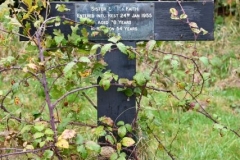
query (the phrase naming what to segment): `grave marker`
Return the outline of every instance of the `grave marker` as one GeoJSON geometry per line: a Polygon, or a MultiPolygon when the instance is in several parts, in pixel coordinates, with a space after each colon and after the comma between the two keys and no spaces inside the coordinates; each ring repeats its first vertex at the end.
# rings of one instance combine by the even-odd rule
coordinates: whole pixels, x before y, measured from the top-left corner
{"type": "MultiPolygon", "coordinates": [[[[84,17],[92,18],[95,22],[97,27],[103,25],[110,27],[112,31],[122,36],[122,42],[126,45],[135,47],[138,40],[148,40],[152,39],[157,40],[172,41],[170,40],[181,41],[194,40],[193,34],[187,23],[180,21],[172,20],[170,17],[169,8],[175,8],[181,13],[181,9],[176,1],[138,2],[134,0],[96,0],[96,4],[95,2],[52,2],[51,5],[50,17],[55,16],[64,16],[67,18],[78,21],[79,18],[84,17]],[[60,3],[64,3],[70,10],[65,12],[60,12],[56,11],[55,6],[60,3]]],[[[115,121],[123,120],[127,123],[131,123],[134,120],[136,112],[135,105],[136,97],[133,96],[129,98],[122,93],[117,91],[117,87],[113,86],[108,90],[106,91],[99,87],[97,93],[98,118],[104,116],[110,117],[115,121]]],[[[196,22],[201,27],[208,31],[208,35],[199,35],[197,40],[205,41],[214,39],[213,35],[214,25],[214,1],[208,1],[194,2],[181,2],[184,9],[190,20],[196,22]]],[[[136,60],[129,60],[127,56],[123,54],[118,50],[113,50],[105,55],[105,60],[108,64],[108,69],[119,76],[119,78],[123,78],[132,79],[136,72],[136,60]]],[[[63,25],[55,28],[54,29],[60,29],[66,35],[72,32],[70,26],[63,25]]],[[[90,40],[101,42],[106,42],[107,37],[89,37],[90,40]]],[[[53,28],[48,28],[47,33],[53,33],[53,28]]],[[[26,40],[22,36],[19,40],[26,40]]]]}

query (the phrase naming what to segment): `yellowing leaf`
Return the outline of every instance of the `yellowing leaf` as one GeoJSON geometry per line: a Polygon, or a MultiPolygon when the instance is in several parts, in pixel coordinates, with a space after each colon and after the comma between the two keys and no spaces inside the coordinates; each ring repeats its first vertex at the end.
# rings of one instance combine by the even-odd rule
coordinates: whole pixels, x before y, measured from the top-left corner
{"type": "Polygon", "coordinates": [[[91,141],[87,141],[85,144],[85,146],[88,150],[95,151],[100,153],[101,149],[101,146],[95,142],[91,141]]]}
{"type": "Polygon", "coordinates": [[[180,19],[186,19],[188,16],[185,14],[181,14],[180,17],[180,19]]]}
{"type": "Polygon", "coordinates": [[[76,135],[76,131],[75,130],[71,130],[68,129],[64,130],[60,137],[63,139],[68,139],[72,138],[76,135]]]}
{"type": "Polygon", "coordinates": [[[104,124],[108,125],[109,126],[113,126],[114,122],[113,121],[110,117],[104,117],[106,116],[102,117],[98,120],[104,124]]]}
{"type": "Polygon", "coordinates": [[[177,82],[177,87],[182,90],[185,89],[186,85],[184,82],[177,82]]]}
{"type": "Polygon", "coordinates": [[[14,100],[15,105],[19,105],[20,104],[20,100],[19,97],[15,97],[14,100]]]}
{"type": "Polygon", "coordinates": [[[117,143],[117,148],[116,146],[117,150],[118,151],[120,152],[122,148],[122,147],[121,143],[117,143]]]}
{"type": "Polygon", "coordinates": [[[32,6],[32,0],[22,0],[23,3],[29,8],[33,7],[32,6]]]}
{"type": "Polygon", "coordinates": [[[203,33],[203,35],[207,34],[209,32],[205,30],[206,29],[200,28],[200,31],[204,32],[203,33]]]}
{"type": "Polygon", "coordinates": [[[133,146],[131,145],[135,144],[135,142],[132,138],[128,137],[124,137],[121,142],[123,146],[128,147],[133,146]]]}
{"type": "Polygon", "coordinates": [[[171,19],[175,20],[179,20],[180,18],[179,17],[172,14],[171,17],[171,19]]]}
{"type": "Polygon", "coordinates": [[[79,62],[90,63],[91,62],[89,58],[84,56],[82,57],[80,57],[79,62]]]}
{"type": "Polygon", "coordinates": [[[173,15],[177,16],[178,15],[178,11],[174,8],[170,8],[170,13],[173,15]]]}
{"type": "Polygon", "coordinates": [[[30,150],[34,150],[34,147],[31,145],[26,145],[25,149],[30,150]]]}
{"type": "Polygon", "coordinates": [[[88,77],[91,73],[91,71],[89,70],[87,70],[83,72],[79,72],[79,75],[84,78],[84,77],[88,77]]]}
{"type": "Polygon", "coordinates": [[[60,138],[58,138],[58,142],[54,145],[57,146],[59,148],[67,148],[65,149],[69,148],[69,144],[67,140],[60,138]]]}
{"type": "Polygon", "coordinates": [[[198,27],[197,23],[193,22],[190,22],[189,25],[191,28],[198,28],[198,27]]]}
{"type": "Polygon", "coordinates": [[[98,48],[102,46],[100,44],[96,44],[94,45],[93,45],[90,51],[90,54],[95,54],[98,48]]]}
{"type": "Polygon", "coordinates": [[[200,29],[196,28],[191,28],[191,29],[194,33],[198,34],[202,31],[200,29]]]}
{"type": "Polygon", "coordinates": [[[150,54],[154,48],[156,44],[156,41],[155,40],[151,40],[147,42],[146,47],[147,53],[150,54]]]}
{"type": "Polygon", "coordinates": [[[37,70],[38,69],[37,65],[36,65],[33,63],[29,63],[27,66],[32,69],[37,70]]]}

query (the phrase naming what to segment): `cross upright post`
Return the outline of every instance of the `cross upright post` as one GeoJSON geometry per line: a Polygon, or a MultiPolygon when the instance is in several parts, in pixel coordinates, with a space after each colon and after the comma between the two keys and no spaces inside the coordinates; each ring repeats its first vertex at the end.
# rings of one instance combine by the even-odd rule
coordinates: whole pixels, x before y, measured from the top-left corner
{"type": "MultiPolygon", "coordinates": [[[[98,119],[99,118],[104,116],[109,117],[114,121],[118,121],[122,120],[126,123],[130,123],[130,125],[135,117],[136,111],[135,106],[136,98],[135,96],[127,97],[124,93],[116,91],[118,87],[114,86],[111,86],[109,90],[105,91],[104,92],[103,88],[98,87],[97,92],[98,119]]],[[[119,49],[108,52],[104,57],[105,62],[108,64],[108,68],[106,68],[112,70],[111,71],[119,76],[119,78],[123,78],[132,79],[136,72],[136,59],[130,60],[129,60],[128,56],[120,52],[122,51],[118,50],[119,49]]],[[[95,2],[100,3],[112,3],[110,2],[119,3],[132,3],[136,1],[134,0],[98,0],[95,2]]],[[[135,47],[137,42],[133,41],[128,41],[126,40],[122,42],[126,45],[135,47]]]]}

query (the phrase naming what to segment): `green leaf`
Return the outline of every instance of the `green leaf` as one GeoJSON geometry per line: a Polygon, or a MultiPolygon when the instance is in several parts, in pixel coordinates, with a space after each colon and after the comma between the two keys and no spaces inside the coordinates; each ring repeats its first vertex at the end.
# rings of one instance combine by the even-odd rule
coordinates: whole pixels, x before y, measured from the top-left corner
{"type": "Polygon", "coordinates": [[[118,75],[114,74],[112,76],[115,81],[119,80],[118,79],[118,75]]]}
{"type": "Polygon", "coordinates": [[[52,129],[48,128],[47,128],[44,133],[47,135],[53,135],[54,133],[52,129]]]}
{"type": "Polygon", "coordinates": [[[209,64],[208,58],[206,57],[200,57],[199,60],[206,66],[210,65],[209,64]]]}
{"type": "Polygon", "coordinates": [[[45,141],[48,142],[55,140],[51,137],[47,137],[45,141]]]}
{"type": "Polygon", "coordinates": [[[132,132],[132,126],[129,124],[125,124],[125,126],[128,132],[132,132]]]}
{"type": "Polygon", "coordinates": [[[124,160],[125,160],[126,155],[127,156],[125,152],[121,152],[123,153],[120,153],[119,157],[120,155],[120,158],[124,158],[124,160]]]}
{"type": "Polygon", "coordinates": [[[142,91],[139,87],[135,87],[137,88],[134,88],[134,92],[136,95],[140,95],[142,91]]]}
{"type": "Polygon", "coordinates": [[[53,151],[49,150],[45,150],[43,156],[45,157],[43,158],[50,159],[51,159],[54,153],[53,151]]]}
{"type": "Polygon", "coordinates": [[[119,121],[117,124],[117,126],[123,126],[125,124],[124,121],[119,121]]]}
{"type": "Polygon", "coordinates": [[[91,62],[89,58],[87,57],[80,57],[79,62],[90,63],[91,62]]]}
{"type": "Polygon", "coordinates": [[[122,53],[127,54],[128,52],[127,51],[127,47],[122,43],[120,42],[116,44],[118,48],[122,53]]]}
{"type": "Polygon", "coordinates": [[[99,126],[95,129],[94,134],[99,137],[106,135],[106,131],[104,130],[104,126],[99,126]]]}
{"type": "Polygon", "coordinates": [[[31,125],[26,125],[21,129],[20,133],[22,134],[26,132],[29,132],[33,126],[31,125]]]}
{"type": "Polygon", "coordinates": [[[94,25],[94,21],[92,19],[85,17],[81,17],[80,20],[80,24],[94,25]]]}
{"type": "Polygon", "coordinates": [[[87,159],[88,153],[86,149],[83,145],[81,145],[77,147],[77,151],[80,153],[81,157],[85,159],[86,157],[87,159]]]}
{"type": "Polygon", "coordinates": [[[71,117],[68,117],[64,118],[58,126],[58,130],[59,132],[63,132],[66,127],[69,123],[71,120],[72,122],[72,118],[71,117]]]}
{"type": "Polygon", "coordinates": [[[110,51],[113,44],[111,43],[107,43],[109,44],[105,44],[101,49],[101,54],[104,55],[109,51],[110,51]]]}
{"type": "Polygon", "coordinates": [[[215,129],[223,129],[225,127],[223,125],[215,123],[213,127],[215,129]]]}
{"type": "Polygon", "coordinates": [[[55,34],[54,39],[56,43],[56,44],[60,44],[64,39],[64,34],[60,32],[62,31],[54,29],[53,35],[54,33],[54,36],[55,34]]]}
{"type": "Polygon", "coordinates": [[[19,89],[19,83],[15,83],[12,85],[12,89],[14,93],[15,92],[19,89]]]}
{"type": "Polygon", "coordinates": [[[130,88],[128,88],[124,90],[124,94],[129,97],[131,97],[134,93],[132,89],[130,88]]]}
{"type": "Polygon", "coordinates": [[[100,44],[96,44],[94,45],[93,45],[90,51],[90,54],[96,54],[97,49],[102,46],[100,44]]]}
{"type": "Polygon", "coordinates": [[[107,27],[102,25],[102,26],[99,27],[100,30],[105,34],[109,33],[110,29],[107,27]]]}
{"type": "Polygon", "coordinates": [[[179,66],[179,61],[174,59],[172,61],[171,59],[171,64],[174,69],[178,68],[179,66]]]}
{"type": "Polygon", "coordinates": [[[222,60],[218,57],[214,57],[210,60],[210,64],[215,67],[220,67],[222,64],[222,60]]]}
{"type": "Polygon", "coordinates": [[[121,38],[120,36],[115,36],[110,38],[109,37],[108,41],[113,43],[117,43],[121,38]]]}
{"type": "Polygon", "coordinates": [[[64,4],[57,4],[55,8],[57,9],[57,11],[61,12],[70,11],[70,9],[66,8],[66,5],[64,4]]]}
{"type": "Polygon", "coordinates": [[[38,132],[33,135],[34,139],[36,139],[40,138],[44,136],[44,133],[40,132],[38,132]]]}
{"type": "Polygon", "coordinates": [[[100,86],[103,87],[104,91],[105,90],[109,89],[110,85],[110,80],[106,79],[108,80],[101,79],[101,81],[99,83],[100,86]]]}
{"type": "Polygon", "coordinates": [[[86,28],[83,28],[81,31],[81,32],[83,36],[84,37],[88,37],[89,34],[86,28]]]}
{"type": "Polygon", "coordinates": [[[39,143],[39,146],[42,147],[45,145],[46,141],[43,141],[39,143]]]}
{"type": "Polygon", "coordinates": [[[126,158],[122,156],[121,156],[116,160],[126,160],[126,158]]]}
{"type": "Polygon", "coordinates": [[[76,144],[79,145],[83,144],[84,140],[83,136],[79,134],[77,134],[76,139],[76,144]]]}
{"type": "Polygon", "coordinates": [[[100,153],[101,149],[101,146],[95,142],[93,141],[88,141],[85,143],[85,147],[89,150],[94,151],[98,153],[100,153]]]}
{"type": "Polygon", "coordinates": [[[110,158],[110,160],[117,160],[118,158],[118,154],[117,153],[113,153],[110,158]]]}
{"type": "Polygon", "coordinates": [[[113,145],[114,143],[115,145],[115,140],[113,136],[109,135],[107,135],[106,137],[105,135],[105,140],[108,142],[113,145]]]}
{"type": "Polygon", "coordinates": [[[34,126],[34,128],[35,129],[40,132],[44,130],[45,126],[43,125],[38,125],[34,126]]]}
{"type": "Polygon", "coordinates": [[[150,78],[148,74],[149,73],[140,72],[136,73],[136,74],[133,78],[139,86],[143,86],[150,78]]]}
{"type": "Polygon", "coordinates": [[[128,147],[129,147],[135,144],[135,142],[132,138],[128,137],[124,137],[121,142],[123,146],[128,147]]]}
{"type": "Polygon", "coordinates": [[[121,138],[125,136],[127,132],[127,131],[125,126],[122,126],[118,128],[118,134],[121,138]]]}
{"type": "Polygon", "coordinates": [[[65,66],[63,70],[64,74],[65,74],[71,70],[74,66],[76,63],[75,62],[71,62],[69,63],[65,66]]]}
{"type": "Polygon", "coordinates": [[[148,41],[146,45],[146,49],[149,55],[151,53],[153,49],[156,44],[156,41],[155,40],[151,40],[149,41],[148,41]]]}

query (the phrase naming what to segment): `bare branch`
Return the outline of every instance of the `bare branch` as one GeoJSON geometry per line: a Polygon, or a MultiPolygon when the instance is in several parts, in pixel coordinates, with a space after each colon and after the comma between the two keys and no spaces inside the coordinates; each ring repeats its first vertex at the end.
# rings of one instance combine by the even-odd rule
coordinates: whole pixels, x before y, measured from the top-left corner
{"type": "Polygon", "coordinates": [[[0,31],[10,34],[12,34],[24,37],[25,38],[29,39],[30,38],[26,36],[18,33],[16,32],[15,32],[10,31],[12,32],[8,31],[5,30],[0,28],[0,31]]]}
{"type": "Polygon", "coordinates": [[[52,107],[55,108],[58,103],[69,95],[74,93],[80,91],[92,88],[99,87],[99,85],[95,84],[97,85],[95,85],[84,87],[79,88],[71,90],[72,91],[69,91],[62,96],[58,99],[52,104],[52,107]]]}
{"type": "Polygon", "coordinates": [[[55,146],[53,145],[49,146],[47,146],[39,149],[31,150],[24,151],[11,153],[5,154],[1,154],[0,157],[1,158],[12,156],[21,155],[21,154],[34,153],[41,152],[51,148],[55,146]]]}
{"type": "Polygon", "coordinates": [[[97,108],[97,107],[91,99],[87,96],[85,92],[82,92],[82,94],[91,104],[96,110],[97,108]]]}
{"type": "MultiPolygon", "coordinates": [[[[175,159],[172,153],[169,151],[167,149],[163,144],[159,138],[152,132],[152,134],[157,141],[161,146],[161,148],[162,146],[164,150],[172,160],[176,160],[175,159]]],[[[147,128],[150,130],[151,130],[149,127],[147,128]]]]}

